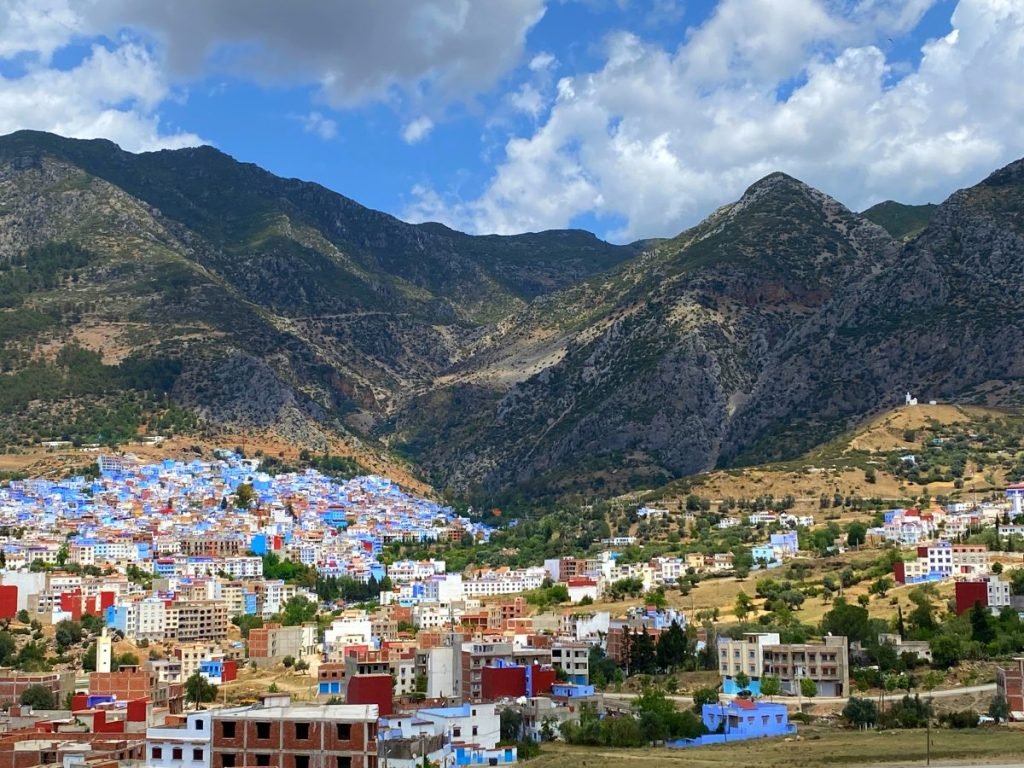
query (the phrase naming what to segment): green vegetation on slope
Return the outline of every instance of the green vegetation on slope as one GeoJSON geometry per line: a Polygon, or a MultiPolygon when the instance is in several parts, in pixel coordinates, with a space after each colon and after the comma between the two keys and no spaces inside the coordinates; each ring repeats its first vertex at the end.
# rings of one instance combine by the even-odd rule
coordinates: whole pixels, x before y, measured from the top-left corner
{"type": "Polygon", "coordinates": [[[889,200],[875,205],[860,213],[863,217],[881,226],[893,237],[899,240],[909,240],[925,229],[938,205],[933,204],[913,205],[908,205],[889,200]]]}

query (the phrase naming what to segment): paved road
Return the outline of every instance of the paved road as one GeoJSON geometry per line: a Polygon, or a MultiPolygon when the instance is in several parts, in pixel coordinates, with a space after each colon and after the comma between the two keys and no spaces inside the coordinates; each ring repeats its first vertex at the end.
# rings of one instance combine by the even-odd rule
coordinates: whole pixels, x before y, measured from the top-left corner
{"type": "MultiPolygon", "coordinates": [[[[930,696],[937,698],[943,698],[974,694],[994,693],[996,687],[994,683],[980,685],[936,690],[930,694],[926,692],[918,690],[917,693],[926,698],[930,696]]],[[[807,702],[827,704],[841,703],[847,701],[849,697],[815,697],[807,702]]],[[[636,698],[639,694],[631,693],[604,693],[606,699],[613,699],[630,700],[636,698]]],[[[666,697],[674,701],[692,703],[692,696],[673,695],[666,697]]],[[[901,690],[887,693],[887,697],[901,697],[905,692],[901,690]]],[[[780,697],[778,700],[789,703],[796,703],[796,697],[780,697]]],[[[869,694],[859,694],[865,696],[869,694]]]]}

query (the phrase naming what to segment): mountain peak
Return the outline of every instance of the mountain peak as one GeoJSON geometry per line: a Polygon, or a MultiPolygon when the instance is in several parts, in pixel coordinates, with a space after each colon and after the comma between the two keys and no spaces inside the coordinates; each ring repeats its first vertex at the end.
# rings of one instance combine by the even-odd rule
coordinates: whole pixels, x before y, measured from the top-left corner
{"type": "Polygon", "coordinates": [[[780,171],[776,171],[767,175],[750,185],[745,191],[743,196],[765,194],[763,193],[782,189],[792,189],[809,190],[814,189],[800,180],[785,173],[780,171]]]}
{"type": "Polygon", "coordinates": [[[994,172],[981,182],[980,186],[1000,186],[1024,184],[1024,157],[1012,162],[1000,169],[994,172]]]}

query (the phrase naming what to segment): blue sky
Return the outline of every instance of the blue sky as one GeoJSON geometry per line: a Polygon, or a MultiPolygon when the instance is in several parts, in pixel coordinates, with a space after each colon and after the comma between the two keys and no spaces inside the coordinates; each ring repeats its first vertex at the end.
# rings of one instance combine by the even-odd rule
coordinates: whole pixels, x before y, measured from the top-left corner
{"type": "Polygon", "coordinates": [[[691,225],[773,169],[787,171],[858,209],[889,197],[909,202],[937,201],[1024,153],[1024,97],[1015,84],[1024,68],[1024,5],[1016,0],[612,0],[383,0],[372,2],[212,0],[183,15],[159,0],[0,0],[0,133],[31,127],[79,137],[106,137],[133,151],[206,143],[279,174],[316,181],[368,205],[411,220],[441,220],[466,231],[503,233],[580,225],[614,241],[669,235],[691,225]]]}

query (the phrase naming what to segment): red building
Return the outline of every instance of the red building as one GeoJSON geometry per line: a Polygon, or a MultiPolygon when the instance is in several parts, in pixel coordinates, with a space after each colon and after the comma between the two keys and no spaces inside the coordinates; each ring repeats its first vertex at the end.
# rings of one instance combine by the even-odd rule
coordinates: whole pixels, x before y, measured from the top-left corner
{"type": "Polygon", "coordinates": [[[988,607],[988,586],[986,582],[982,581],[973,582],[969,581],[959,581],[955,583],[955,592],[956,614],[960,615],[972,609],[978,602],[984,607],[988,607]]]}
{"type": "Polygon", "coordinates": [[[520,665],[499,664],[483,667],[481,677],[481,701],[494,701],[504,698],[517,698],[523,696],[529,697],[548,694],[556,679],[555,669],[535,664],[530,666],[520,665]]]}
{"type": "Polygon", "coordinates": [[[0,619],[14,619],[17,613],[18,589],[16,585],[0,585],[0,619]]]}
{"type": "Polygon", "coordinates": [[[393,714],[393,698],[394,678],[389,674],[356,674],[349,679],[346,688],[346,704],[372,704],[377,706],[380,717],[393,714]]]}

